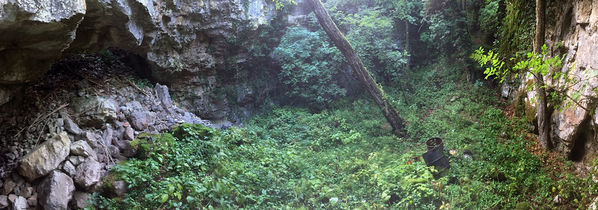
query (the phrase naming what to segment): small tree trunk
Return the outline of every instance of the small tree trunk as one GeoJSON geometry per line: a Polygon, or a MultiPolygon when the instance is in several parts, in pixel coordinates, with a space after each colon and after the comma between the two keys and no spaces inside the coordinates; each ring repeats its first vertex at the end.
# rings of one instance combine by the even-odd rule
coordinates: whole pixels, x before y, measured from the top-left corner
{"type": "Polygon", "coordinates": [[[355,72],[359,80],[367,90],[381,110],[386,119],[393,129],[394,134],[398,136],[404,136],[404,121],[399,116],[395,109],[391,105],[388,100],[388,99],[381,89],[381,86],[378,85],[364,66],[358,55],[331,18],[320,1],[321,0],[309,0],[312,6],[319,23],[332,41],[345,57],[352,68],[355,72]]]}
{"type": "MultiPolygon", "coordinates": [[[[535,75],[535,83],[538,97],[537,106],[537,112],[538,116],[537,119],[540,142],[544,149],[548,150],[552,149],[552,143],[550,135],[551,125],[551,119],[550,113],[548,107],[547,96],[545,84],[543,77],[539,72],[535,75]]],[[[546,4],[545,0],[536,0],[536,30],[534,42],[534,51],[537,55],[542,53],[542,46],[544,45],[545,33],[545,10],[546,4]]]]}
{"type": "MultiPolygon", "coordinates": [[[[409,23],[407,19],[405,19],[405,51],[408,55],[409,51],[409,23]]],[[[406,70],[409,71],[410,69],[410,56],[411,55],[407,56],[406,70]]]]}

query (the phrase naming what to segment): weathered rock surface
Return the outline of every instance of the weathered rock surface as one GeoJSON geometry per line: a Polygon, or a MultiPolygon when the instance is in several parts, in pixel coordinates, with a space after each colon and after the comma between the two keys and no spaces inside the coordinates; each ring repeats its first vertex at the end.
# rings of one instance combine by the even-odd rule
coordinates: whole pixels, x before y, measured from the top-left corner
{"type": "MultiPolygon", "coordinates": [[[[21,83],[38,79],[50,68],[55,59],[59,58],[63,50],[69,47],[69,44],[74,40],[76,30],[84,16],[86,9],[85,1],[80,0],[50,1],[25,0],[21,1],[0,1],[0,85],[21,83]]],[[[0,91],[0,97],[6,97],[5,91],[0,91]]],[[[0,102],[6,100],[0,99],[0,102]]]]}
{"type": "Polygon", "coordinates": [[[89,205],[87,201],[90,199],[91,195],[88,193],[77,191],[76,191],[73,196],[73,198],[71,202],[71,206],[76,209],[81,209],[85,208],[89,205]]]}
{"type": "Polygon", "coordinates": [[[65,132],[55,135],[40,145],[40,146],[30,153],[22,158],[17,169],[20,174],[30,180],[36,179],[49,173],[53,170],[57,168],[60,164],[69,154],[71,141],[65,132]]]}
{"type": "Polygon", "coordinates": [[[43,208],[48,210],[52,209],[57,209],[64,210],[68,208],[68,204],[72,197],[75,187],[71,178],[65,174],[57,171],[53,171],[50,175],[46,177],[43,181],[38,187],[38,198],[39,202],[43,208]]]}
{"type": "MultiPolygon", "coordinates": [[[[229,40],[242,28],[255,29],[271,20],[276,10],[270,0],[232,1],[223,0],[205,1],[184,0],[175,2],[154,0],[148,1],[127,1],[123,0],[107,1],[92,0],[42,1],[25,0],[23,1],[0,1],[0,44],[0,62],[0,105],[9,101],[14,95],[14,88],[5,88],[1,85],[23,84],[40,78],[63,53],[95,52],[111,47],[116,47],[133,52],[148,60],[151,65],[152,75],[159,80],[171,84],[184,82],[177,91],[180,95],[199,94],[185,86],[193,85],[200,89],[205,96],[214,87],[200,84],[203,77],[213,75],[218,65],[223,64],[227,55],[225,50],[229,40]]],[[[200,102],[185,103],[197,107],[186,107],[200,114],[211,115],[210,111],[222,111],[219,107],[200,111],[198,105],[213,102],[207,97],[202,97],[200,102]]],[[[214,117],[222,117],[221,113],[214,117]]]]}
{"type": "MultiPolygon", "coordinates": [[[[570,96],[580,92],[582,96],[579,102],[581,106],[574,104],[569,109],[557,110],[552,114],[552,136],[558,150],[568,155],[572,160],[581,161],[589,161],[598,154],[598,146],[596,137],[592,134],[598,130],[598,116],[594,110],[598,101],[597,93],[593,90],[598,87],[598,79],[596,75],[591,76],[591,72],[598,70],[598,60],[595,55],[598,50],[598,0],[569,0],[561,5],[567,5],[558,9],[556,26],[547,26],[547,40],[546,44],[550,47],[554,47],[555,43],[562,42],[563,47],[558,49],[552,48],[553,53],[561,53],[565,55],[561,72],[567,72],[571,78],[578,80],[567,92],[570,96]]],[[[534,92],[527,92],[526,102],[532,109],[535,105],[531,99],[535,97],[534,92]]],[[[545,80],[549,85],[564,81],[553,81],[548,76],[545,80]]],[[[529,81],[523,80],[523,86],[529,81]]],[[[519,90],[526,89],[523,87],[519,90]]]]}
{"type": "Polygon", "coordinates": [[[64,172],[68,175],[72,177],[75,176],[76,172],[76,168],[75,167],[71,162],[67,160],[67,161],[64,162],[64,164],[62,168],[64,172]]]}
{"type": "Polygon", "coordinates": [[[82,140],[80,140],[71,144],[70,148],[70,152],[71,154],[80,156],[85,157],[91,157],[96,158],[96,154],[94,150],[88,145],[86,141],[82,140]]]}
{"type": "Polygon", "coordinates": [[[100,181],[103,171],[103,165],[95,160],[91,158],[88,158],[85,162],[76,167],[76,174],[74,178],[76,184],[86,189],[91,187],[92,186],[96,183],[100,181]]]}
{"type": "Polygon", "coordinates": [[[83,132],[75,122],[71,119],[69,115],[64,112],[61,113],[61,114],[64,124],[64,128],[71,133],[75,135],[79,135],[83,132]]]}
{"type": "Polygon", "coordinates": [[[2,189],[3,189],[2,193],[3,195],[7,195],[12,192],[14,188],[15,188],[17,184],[13,181],[10,179],[8,179],[4,184],[2,189]]]}
{"type": "Polygon", "coordinates": [[[2,209],[7,208],[9,204],[8,201],[8,197],[5,195],[0,195],[0,209],[2,209]]]}
{"type": "Polygon", "coordinates": [[[27,203],[27,199],[21,196],[18,196],[15,200],[12,206],[12,209],[15,210],[27,210],[28,205],[27,203]]]}
{"type": "Polygon", "coordinates": [[[124,181],[120,180],[118,181],[114,181],[113,185],[113,189],[114,193],[118,196],[123,196],[128,190],[127,185],[124,181]]]}
{"type": "Polygon", "coordinates": [[[78,118],[81,124],[91,127],[100,128],[106,123],[112,122],[116,119],[117,107],[116,103],[112,100],[97,96],[88,97],[80,97],[74,101],[72,107],[75,112],[82,115],[78,118]]]}
{"type": "Polygon", "coordinates": [[[137,130],[143,130],[147,129],[150,124],[155,120],[156,114],[152,112],[146,111],[135,111],[130,115],[130,119],[129,119],[133,128],[137,130]]]}

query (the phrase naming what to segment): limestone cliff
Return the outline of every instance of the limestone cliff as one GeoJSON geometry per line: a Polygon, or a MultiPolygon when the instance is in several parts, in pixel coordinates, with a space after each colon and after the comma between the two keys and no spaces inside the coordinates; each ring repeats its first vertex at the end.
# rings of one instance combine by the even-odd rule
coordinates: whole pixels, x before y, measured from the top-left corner
{"type": "Polygon", "coordinates": [[[276,11],[269,0],[184,0],[180,1],[160,0],[67,0],[63,1],[49,0],[0,0],[0,105],[10,101],[16,94],[20,87],[40,79],[55,61],[66,54],[95,52],[110,47],[115,47],[136,53],[149,61],[153,77],[162,83],[171,84],[175,95],[183,96],[192,95],[195,101],[183,101],[188,108],[201,115],[211,115],[214,110],[205,110],[205,104],[223,104],[227,101],[212,101],[200,95],[210,91],[214,84],[213,76],[227,55],[224,52],[228,39],[234,36],[241,26],[255,28],[268,22],[276,11]]]}
{"type": "MultiPolygon", "coordinates": [[[[554,111],[552,117],[552,137],[556,144],[558,150],[568,155],[574,161],[590,161],[598,155],[598,117],[595,110],[598,103],[598,78],[590,72],[598,70],[598,24],[598,0],[568,0],[559,3],[557,7],[550,11],[556,11],[556,14],[546,14],[556,18],[556,24],[547,24],[547,30],[546,43],[551,49],[553,55],[565,55],[561,72],[568,72],[569,76],[578,80],[566,91],[570,96],[580,92],[582,97],[578,101],[580,105],[574,105],[567,109],[554,111]]],[[[527,104],[533,105],[534,91],[529,91],[526,96],[527,104]]],[[[545,78],[551,85],[564,81],[554,81],[550,78],[545,78]]],[[[523,81],[522,90],[525,89],[526,84],[531,84],[529,79],[523,81]]],[[[533,107],[526,110],[535,110],[533,107]]]]}

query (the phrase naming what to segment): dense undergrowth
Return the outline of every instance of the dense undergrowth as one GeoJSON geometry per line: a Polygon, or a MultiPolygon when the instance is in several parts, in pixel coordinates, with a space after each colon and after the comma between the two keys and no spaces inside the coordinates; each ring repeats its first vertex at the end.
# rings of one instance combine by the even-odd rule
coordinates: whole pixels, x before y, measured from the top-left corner
{"type": "Polygon", "coordinates": [[[408,121],[408,138],[401,139],[391,135],[390,129],[375,104],[366,96],[341,100],[333,103],[329,108],[314,114],[307,109],[292,107],[277,107],[254,118],[244,127],[220,131],[199,125],[181,125],[170,133],[154,136],[142,136],[132,144],[138,149],[137,157],[114,167],[111,174],[104,182],[108,187],[113,180],[125,180],[131,190],[122,197],[96,194],[94,198],[94,208],[107,209],[159,209],[236,208],[259,209],[283,208],[300,209],[327,208],[335,209],[374,208],[427,209],[447,208],[464,209],[496,208],[507,209],[531,207],[548,208],[554,196],[559,193],[567,206],[581,205],[596,190],[593,186],[583,194],[577,189],[589,181],[571,176],[567,182],[556,182],[551,179],[538,158],[526,151],[526,145],[524,123],[516,118],[507,120],[494,93],[477,82],[472,85],[462,80],[459,66],[435,65],[409,73],[403,83],[387,90],[394,104],[408,121]],[[424,141],[431,137],[443,137],[447,149],[457,151],[450,158],[451,168],[444,177],[435,180],[430,170],[419,157],[425,150],[424,141]],[[473,158],[465,158],[462,154],[466,149],[473,153],[473,158]]]}

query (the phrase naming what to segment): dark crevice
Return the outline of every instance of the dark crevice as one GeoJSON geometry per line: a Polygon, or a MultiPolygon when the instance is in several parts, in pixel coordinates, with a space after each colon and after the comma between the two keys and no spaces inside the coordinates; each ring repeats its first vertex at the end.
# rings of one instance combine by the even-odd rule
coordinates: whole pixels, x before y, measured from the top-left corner
{"type": "Polygon", "coordinates": [[[587,154],[586,147],[586,143],[592,139],[593,137],[593,131],[590,126],[589,118],[586,118],[580,125],[580,126],[575,135],[572,143],[574,144],[568,156],[569,160],[576,162],[582,161],[586,155],[587,154]]]}

